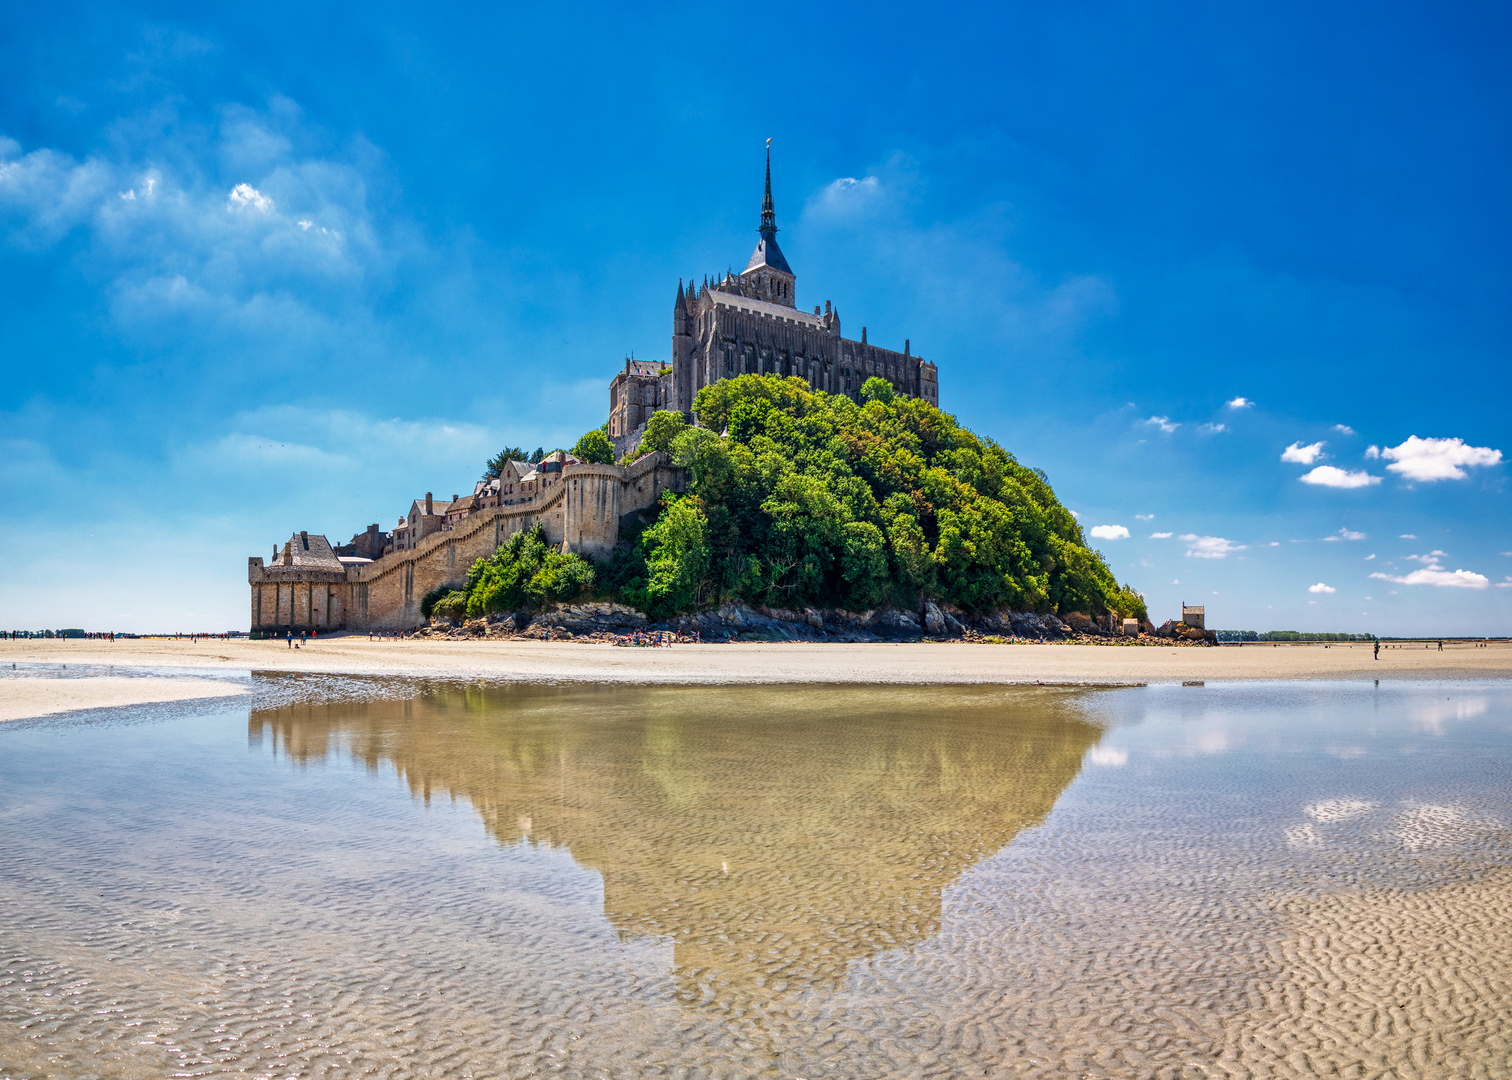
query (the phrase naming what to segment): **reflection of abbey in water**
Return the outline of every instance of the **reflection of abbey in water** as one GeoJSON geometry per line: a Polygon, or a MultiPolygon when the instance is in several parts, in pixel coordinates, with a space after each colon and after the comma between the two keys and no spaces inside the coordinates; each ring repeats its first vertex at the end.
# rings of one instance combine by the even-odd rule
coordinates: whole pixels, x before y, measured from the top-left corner
{"type": "Polygon", "coordinates": [[[300,762],[348,752],[371,767],[392,763],[416,795],[466,797],[501,843],[534,842],[567,847],[577,863],[602,874],[606,915],[621,932],[669,937],[678,966],[696,982],[770,991],[835,982],[852,960],[921,940],[939,927],[942,891],[968,868],[1044,818],[1100,734],[1057,694],[1026,692],[1017,698],[957,690],[910,692],[902,715],[896,693],[810,689],[674,690],[471,690],[407,700],[254,711],[249,732],[300,762]]]}

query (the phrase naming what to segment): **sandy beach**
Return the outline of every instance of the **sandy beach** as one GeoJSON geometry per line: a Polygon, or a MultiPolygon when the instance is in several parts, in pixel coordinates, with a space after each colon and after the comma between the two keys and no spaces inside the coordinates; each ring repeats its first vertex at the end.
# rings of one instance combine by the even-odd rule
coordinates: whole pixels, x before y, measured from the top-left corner
{"type": "MultiPolygon", "coordinates": [[[[626,648],[607,645],[526,641],[371,641],[364,635],[337,635],[292,650],[282,641],[143,639],[118,641],[37,639],[0,642],[0,665],[63,665],[387,675],[542,682],[598,682],[679,685],[814,683],[847,684],[1118,684],[1171,681],[1365,679],[1475,679],[1512,677],[1512,643],[1429,645],[1384,648],[1378,661],[1368,644],[1194,647],[1110,645],[975,645],[959,643],[678,645],[668,648],[626,648]]],[[[179,675],[156,678],[18,679],[5,681],[0,719],[234,693],[226,684],[179,675]]]]}
{"type": "Polygon", "coordinates": [[[6,679],[0,685],[0,721],[37,717],[88,709],[144,705],[214,697],[236,696],[248,692],[245,685],[225,680],[184,676],[90,676],[69,678],[30,676],[6,679]]]}

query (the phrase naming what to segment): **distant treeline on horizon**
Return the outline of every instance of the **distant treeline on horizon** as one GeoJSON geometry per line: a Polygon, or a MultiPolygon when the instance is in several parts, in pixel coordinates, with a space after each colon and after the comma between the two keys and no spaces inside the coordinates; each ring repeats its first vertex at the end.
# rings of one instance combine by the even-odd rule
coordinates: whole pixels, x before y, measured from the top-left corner
{"type": "Polygon", "coordinates": [[[1354,634],[1338,632],[1303,632],[1291,630],[1270,631],[1262,633],[1250,630],[1218,630],[1217,635],[1220,642],[1290,642],[1294,641],[1311,642],[1341,642],[1362,641],[1367,642],[1377,640],[1374,634],[1354,634]]]}

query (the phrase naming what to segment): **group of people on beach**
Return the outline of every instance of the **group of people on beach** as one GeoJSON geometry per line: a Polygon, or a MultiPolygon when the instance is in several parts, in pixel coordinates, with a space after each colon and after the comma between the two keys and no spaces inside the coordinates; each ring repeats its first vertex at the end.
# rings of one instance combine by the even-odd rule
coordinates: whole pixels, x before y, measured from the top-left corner
{"type": "MultiPolygon", "coordinates": [[[[669,632],[661,631],[654,632],[637,631],[615,637],[614,646],[637,647],[670,647],[677,640],[676,635],[669,632]]],[[[700,640],[700,634],[696,630],[689,641],[697,644],[700,640]]]]}

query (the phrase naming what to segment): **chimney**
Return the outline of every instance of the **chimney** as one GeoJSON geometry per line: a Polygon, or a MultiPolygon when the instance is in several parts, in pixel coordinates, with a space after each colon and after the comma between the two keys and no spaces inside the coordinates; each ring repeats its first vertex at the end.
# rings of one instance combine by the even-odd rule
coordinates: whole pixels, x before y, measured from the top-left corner
{"type": "Polygon", "coordinates": [[[909,339],[905,339],[905,349],[904,354],[907,358],[910,354],[910,344],[909,339]]]}
{"type": "Polygon", "coordinates": [[[433,500],[432,493],[427,492],[425,498],[425,512],[427,516],[433,515],[433,500]]]}
{"type": "Polygon", "coordinates": [[[308,536],[307,531],[301,530],[300,535],[301,545],[304,550],[309,550],[308,536]]]}

